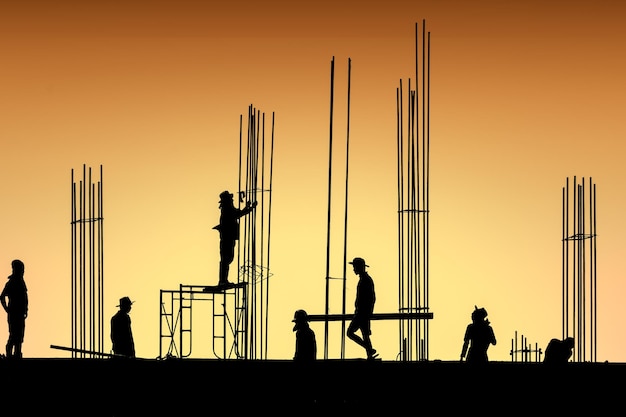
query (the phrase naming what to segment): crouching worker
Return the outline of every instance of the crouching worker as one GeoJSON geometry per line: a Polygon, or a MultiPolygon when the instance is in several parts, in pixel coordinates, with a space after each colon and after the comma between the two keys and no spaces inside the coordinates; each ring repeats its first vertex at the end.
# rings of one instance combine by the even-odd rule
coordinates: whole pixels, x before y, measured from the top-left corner
{"type": "Polygon", "coordinates": [[[543,363],[554,364],[563,364],[567,363],[572,355],[572,351],[574,346],[574,338],[568,337],[562,340],[554,338],[555,339],[551,339],[546,348],[544,359],[543,363]]]}

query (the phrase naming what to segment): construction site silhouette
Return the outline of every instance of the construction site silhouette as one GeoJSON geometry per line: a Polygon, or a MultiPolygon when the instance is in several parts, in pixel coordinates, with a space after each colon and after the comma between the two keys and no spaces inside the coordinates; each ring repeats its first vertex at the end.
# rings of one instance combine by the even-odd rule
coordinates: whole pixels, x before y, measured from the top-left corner
{"type": "Polygon", "coordinates": [[[324,281],[325,297],[322,312],[297,310],[293,317],[269,317],[272,276],[270,264],[274,147],[274,113],[266,124],[266,114],[250,104],[246,118],[241,114],[238,178],[240,189],[220,193],[220,261],[213,278],[203,283],[183,283],[159,293],[159,356],[150,360],[135,354],[128,314],[132,301],[126,295],[119,300],[120,313],[111,320],[110,326],[123,325],[123,333],[107,332],[104,311],[103,169],[100,165],[99,178],[85,165],[77,182],[72,169],[72,272],[71,276],[72,316],[71,346],[50,345],[52,349],[71,353],[71,358],[23,358],[18,350],[0,360],[0,390],[7,401],[2,409],[15,414],[30,415],[41,414],[73,416],[188,415],[226,408],[237,414],[260,411],[305,415],[391,413],[446,413],[475,411],[486,415],[563,413],[585,410],[601,413],[621,406],[618,380],[624,373],[625,364],[597,363],[595,287],[595,184],[575,178],[563,188],[563,250],[562,335],[552,340],[545,350],[512,341],[510,361],[490,361],[486,350],[497,341],[484,308],[476,306],[465,334],[457,335],[462,342],[460,360],[433,360],[430,348],[430,322],[436,318],[430,306],[429,234],[430,198],[430,35],[424,22],[415,25],[415,78],[397,87],[397,204],[398,248],[397,311],[375,312],[374,279],[368,275],[366,259],[348,253],[347,236],[350,129],[350,84],[352,61],[347,59],[347,133],[340,145],[346,149],[343,218],[338,222],[343,231],[343,245],[337,250],[330,241],[331,229],[338,226],[330,207],[336,180],[333,175],[335,68],[334,56],[330,63],[330,117],[326,262],[324,281]],[[278,360],[268,358],[268,327],[271,322],[292,320],[294,357],[278,360]],[[384,321],[398,328],[397,357],[381,358],[374,346],[370,321],[384,321]],[[208,305],[211,313],[200,318],[212,333],[201,340],[210,347],[211,357],[194,355],[194,312],[199,304],[208,305]],[[352,266],[359,288],[353,305],[346,307],[347,264],[352,266]],[[362,358],[346,358],[346,338],[362,347],[362,358]],[[314,333],[309,322],[323,322],[323,333],[314,333]],[[112,353],[106,349],[112,339],[116,343],[112,353]],[[331,265],[341,265],[341,271],[331,271],[331,265]]]}

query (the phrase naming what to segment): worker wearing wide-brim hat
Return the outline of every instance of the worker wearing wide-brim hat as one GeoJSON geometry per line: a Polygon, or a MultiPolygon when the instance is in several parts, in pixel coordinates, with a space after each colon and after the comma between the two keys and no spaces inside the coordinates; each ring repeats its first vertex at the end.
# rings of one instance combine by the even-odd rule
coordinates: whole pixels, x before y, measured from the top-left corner
{"type": "Polygon", "coordinates": [[[378,356],[376,350],[372,347],[371,336],[371,318],[373,314],[376,298],[374,282],[372,278],[365,269],[369,266],[362,257],[355,257],[350,263],[353,267],[353,271],[359,278],[356,289],[355,306],[354,316],[348,326],[346,334],[349,338],[365,349],[367,355],[367,359],[374,359],[378,356]],[[360,337],[356,332],[360,330],[360,337]]]}
{"type": "Polygon", "coordinates": [[[308,313],[302,309],[295,311],[293,321],[294,325],[293,329],[296,333],[296,340],[294,360],[297,361],[312,361],[316,360],[317,349],[315,333],[310,327],[308,313]]]}
{"type": "Polygon", "coordinates": [[[129,313],[132,308],[133,301],[127,296],[120,298],[118,306],[119,310],[111,319],[111,333],[112,349],[114,354],[130,358],[135,358],[135,348],[130,318],[129,313]]]}

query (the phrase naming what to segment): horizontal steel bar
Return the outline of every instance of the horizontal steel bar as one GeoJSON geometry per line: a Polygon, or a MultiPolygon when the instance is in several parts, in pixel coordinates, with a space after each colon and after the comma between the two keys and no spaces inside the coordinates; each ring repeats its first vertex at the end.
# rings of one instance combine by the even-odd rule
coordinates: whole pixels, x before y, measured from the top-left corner
{"type": "MultiPolygon", "coordinates": [[[[430,313],[376,313],[371,316],[371,320],[400,320],[423,319],[433,319],[434,315],[430,313]]],[[[320,314],[316,315],[308,315],[308,321],[344,321],[351,320],[355,314],[332,314],[326,315],[320,314]]]]}

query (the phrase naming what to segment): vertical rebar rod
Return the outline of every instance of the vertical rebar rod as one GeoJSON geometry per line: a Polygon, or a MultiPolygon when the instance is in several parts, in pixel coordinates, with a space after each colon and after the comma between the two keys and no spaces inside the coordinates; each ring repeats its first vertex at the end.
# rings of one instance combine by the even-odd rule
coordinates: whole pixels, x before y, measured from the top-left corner
{"type": "MultiPolygon", "coordinates": [[[[259,350],[262,345],[265,334],[261,321],[264,311],[261,295],[264,287],[264,282],[257,277],[257,267],[263,260],[258,258],[258,242],[259,232],[262,232],[262,225],[258,225],[252,213],[246,220],[249,225],[250,231],[250,241],[248,259],[247,263],[252,278],[253,286],[254,308],[251,313],[254,320],[254,344],[253,342],[254,353],[253,358],[259,358],[259,350]]],[[[248,187],[247,199],[257,201],[256,197],[260,189],[259,184],[260,148],[264,133],[265,125],[265,113],[257,109],[257,133],[252,143],[251,156],[251,164],[250,183],[248,187]]]]}
{"type": "MultiPolygon", "coordinates": [[[[269,179],[269,189],[267,219],[267,253],[266,255],[267,271],[271,271],[270,266],[271,219],[272,209],[273,169],[274,147],[275,121],[275,115],[273,111],[272,116],[271,135],[270,156],[269,179]]],[[[265,327],[268,328],[269,318],[269,304],[270,282],[268,279],[267,284],[266,298],[265,302],[266,306],[265,327]]],[[[265,356],[267,359],[268,345],[268,337],[265,340],[265,356]]],[[[263,208],[265,204],[263,203],[263,208]]]]}
{"type": "Polygon", "coordinates": [[[595,236],[597,236],[596,209],[596,187],[595,183],[591,188],[591,176],[590,178],[590,191],[593,186],[593,195],[589,198],[592,202],[593,213],[591,221],[592,227],[592,239],[591,241],[593,246],[592,255],[593,264],[591,270],[592,270],[593,304],[593,317],[592,322],[593,326],[592,339],[593,352],[592,357],[593,361],[597,362],[597,261],[597,242],[595,236]]]}
{"type": "Polygon", "coordinates": [[[99,194],[98,195],[98,203],[99,207],[98,214],[98,225],[99,229],[98,233],[99,239],[98,263],[99,269],[98,275],[99,297],[99,310],[100,318],[99,316],[100,328],[100,343],[99,350],[104,352],[104,344],[105,336],[104,325],[105,321],[104,314],[104,300],[105,296],[104,283],[104,202],[103,204],[104,190],[103,168],[100,164],[100,180],[98,183],[99,194]]]}
{"type": "MultiPolygon", "coordinates": [[[[415,266],[416,260],[415,254],[417,243],[415,239],[416,219],[415,212],[416,204],[415,189],[416,183],[415,176],[416,148],[416,136],[419,132],[416,118],[418,114],[418,109],[419,101],[416,95],[418,78],[416,78],[415,92],[410,89],[411,83],[409,79],[409,90],[407,108],[410,112],[407,121],[408,158],[407,163],[407,202],[407,235],[408,239],[407,246],[407,275],[409,279],[407,283],[407,304],[411,311],[416,301],[416,270],[415,266]]],[[[408,333],[413,342],[414,341],[415,322],[409,321],[408,333]]],[[[412,357],[416,345],[412,342],[409,353],[412,357]]]]}
{"type": "MultiPolygon", "coordinates": [[[[346,140],[345,173],[344,213],[343,248],[342,277],[342,314],[346,314],[346,290],[347,248],[347,237],[348,215],[349,162],[350,128],[350,113],[351,77],[351,59],[348,57],[347,107],[346,140]]],[[[341,358],[345,358],[345,338],[346,322],[341,320],[341,332],[340,336],[341,344],[341,358]]]]}
{"type": "MultiPolygon", "coordinates": [[[[94,258],[94,224],[92,220],[87,222],[88,227],[89,245],[88,249],[89,279],[89,330],[89,348],[93,348],[95,344],[95,320],[96,318],[93,309],[95,301],[95,290],[94,258]]],[[[88,198],[88,214],[90,219],[94,219],[94,186],[92,176],[92,169],[89,167],[88,198]]]]}
{"type": "MultiPolygon", "coordinates": [[[[325,315],[329,314],[330,277],[330,234],[331,212],[332,178],[332,162],[333,140],[333,117],[334,111],[333,107],[334,101],[334,55],[331,61],[330,88],[330,112],[329,135],[329,152],[328,175],[328,183],[327,230],[326,253],[326,270],[325,277],[326,281],[325,292],[325,315]]],[[[324,332],[324,359],[328,359],[328,348],[329,326],[328,321],[325,321],[324,332]]]]}
{"type": "Polygon", "coordinates": [[[80,243],[79,248],[79,260],[80,264],[79,268],[80,272],[79,281],[79,300],[80,308],[79,312],[80,320],[80,335],[79,348],[86,349],[85,338],[85,331],[86,327],[85,318],[85,252],[85,227],[84,220],[86,215],[85,210],[85,167],[83,167],[83,179],[80,183],[79,190],[80,188],[80,202],[79,200],[80,214],[79,231],[80,235],[79,239],[80,243]]]}
{"type": "MultiPolygon", "coordinates": [[[[405,203],[404,187],[405,153],[405,104],[403,79],[399,79],[399,86],[396,90],[397,136],[396,140],[397,144],[397,215],[398,243],[398,302],[400,311],[405,311],[406,303],[405,297],[408,291],[406,287],[405,254],[405,203]]],[[[403,320],[399,320],[399,339],[403,344],[403,356],[406,361],[410,358],[409,352],[411,344],[411,339],[407,329],[407,322],[403,320]]],[[[409,136],[410,129],[407,129],[406,135],[409,136]]],[[[410,116],[410,108],[406,111],[410,116]]],[[[407,89],[410,96],[410,87],[407,89]]],[[[407,98],[406,103],[411,103],[407,98]]],[[[407,145],[410,140],[406,139],[407,145]]]]}
{"type": "MultiPolygon", "coordinates": [[[[265,281],[263,278],[263,269],[259,270],[260,275],[258,280],[259,290],[259,325],[259,354],[261,359],[264,355],[265,349],[264,349],[266,337],[265,329],[263,318],[266,312],[265,310],[266,304],[263,296],[266,285],[265,281]]],[[[257,170],[260,168],[261,174],[260,182],[261,180],[260,190],[265,191],[265,113],[262,114],[262,125],[259,149],[257,151],[257,158],[260,156],[260,166],[257,159],[257,170]]],[[[260,223],[260,243],[264,242],[264,216],[261,214],[260,223]]],[[[260,265],[264,265],[264,246],[262,243],[259,248],[259,260],[260,265]]],[[[261,191],[261,199],[260,204],[262,210],[264,206],[265,194],[261,191]]],[[[255,187],[258,187],[258,170],[255,174],[255,187]]]]}
{"type": "MultiPolygon", "coordinates": [[[[238,191],[239,196],[238,201],[239,208],[241,208],[241,202],[248,198],[247,192],[250,188],[253,156],[252,158],[252,147],[257,134],[257,110],[251,104],[249,107],[247,136],[244,149],[239,150],[241,154],[245,155],[243,174],[239,181],[241,185],[238,191]]],[[[239,321],[248,332],[244,332],[241,339],[244,358],[253,357],[254,343],[252,342],[256,339],[254,318],[252,312],[256,308],[255,285],[254,280],[248,284],[250,290],[247,301],[248,305],[243,317],[237,317],[235,320],[235,328],[238,328],[239,321]]],[[[244,232],[244,236],[242,236],[244,244],[240,244],[238,252],[239,253],[238,268],[242,266],[242,259],[247,259],[251,242],[249,239],[248,215],[241,219],[243,223],[242,229],[244,232]]],[[[236,302],[238,306],[239,298],[236,297],[236,302]]]]}
{"type": "Polygon", "coordinates": [[[578,188],[578,221],[579,227],[578,246],[579,250],[578,263],[578,316],[578,332],[581,343],[581,353],[583,358],[587,358],[587,307],[586,303],[587,289],[587,273],[585,261],[587,242],[585,235],[586,228],[585,225],[585,179],[583,178],[578,188]]]}
{"type": "MultiPolygon", "coordinates": [[[[426,179],[424,187],[425,196],[424,211],[424,216],[425,222],[424,229],[425,233],[424,238],[425,242],[424,261],[424,302],[423,306],[425,310],[429,310],[429,243],[429,237],[430,189],[429,185],[430,183],[430,55],[430,31],[427,34],[427,62],[426,93],[427,99],[425,105],[426,105],[425,126],[426,126],[425,135],[426,148],[425,151],[425,167],[424,178],[426,179]]],[[[424,346],[425,348],[423,358],[429,358],[429,321],[424,319],[424,346]]]]}
{"type": "Polygon", "coordinates": [[[566,178],[566,186],[562,188],[562,250],[561,248],[562,256],[561,297],[562,309],[561,321],[562,333],[562,340],[569,336],[567,325],[569,315],[568,310],[568,290],[567,269],[569,264],[567,255],[568,246],[567,242],[568,230],[568,207],[569,202],[568,198],[569,184],[569,178],[566,178]]]}
{"type": "MultiPolygon", "coordinates": [[[[76,198],[76,184],[74,178],[74,171],[72,168],[71,173],[71,188],[70,192],[71,196],[71,216],[70,220],[71,228],[71,290],[71,345],[74,349],[78,346],[77,323],[78,325],[77,310],[77,274],[76,263],[77,257],[76,252],[77,248],[76,235],[76,198]]],[[[76,357],[76,352],[72,350],[72,357],[76,357]]]]}
{"type": "MultiPolygon", "coordinates": [[[[426,201],[425,197],[426,183],[426,112],[426,48],[425,23],[423,20],[422,25],[421,47],[422,54],[421,65],[421,117],[416,118],[421,121],[421,136],[418,132],[417,138],[421,138],[421,148],[419,178],[422,182],[418,182],[418,205],[416,209],[417,222],[418,224],[416,239],[418,248],[417,260],[416,289],[417,287],[416,300],[419,308],[425,305],[425,296],[424,292],[425,278],[424,274],[426,249],[425,220],[425,205],[426,201]]],[[[421,342],[417,351],[418,358],[424,358],[424,352],[422,348],[421,339],[423,335],[423,328],[421,320],[416,320],[418,339],[421,342]]]]}
{"type": "MultiPolygon", "coordinates": [[[[399,86],[396,90],[396,96],[397,136],[396,140],[397,144],[397,220],[398,270],[399,275],[398,296],[399,312],[404,312],[404,293],[405,289],[404,264],[404,241],[403,237],[404,223],[403,206],[404,208],[403,190],[404,188],[403,175],[404,166],[403,161],[404,150],[403,131],[403,91],[402,80],[399,80],[399,86]]],[[[403,345],[402,356],[404,360],[408,360],[408,355],[407,353],[409,344],[405,332],[404,320],[399,320],[398,326],[400,342],[403,345]]]]}

